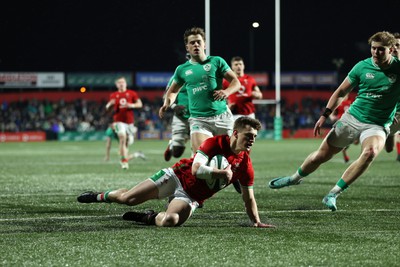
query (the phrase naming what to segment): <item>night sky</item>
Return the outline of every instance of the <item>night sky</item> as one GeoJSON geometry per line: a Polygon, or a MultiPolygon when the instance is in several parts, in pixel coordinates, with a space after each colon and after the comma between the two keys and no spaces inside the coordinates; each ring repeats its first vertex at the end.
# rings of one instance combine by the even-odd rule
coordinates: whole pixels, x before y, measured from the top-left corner
{"type": "MultiPolygon", "coordinates": [[[[204,0],[118,0],[108,1],[64,0],[22,1],[2,1],[0,24],[1,37],[0,52],[0,71],[173,71],[177,65],[183,62],[185,53],[183,41],[183,33],[185,29],[194,26],[204,27],[204,0]]],[[[400,31],[400,4],[398,0],[363,1],[355,0],[281,0],[282,49],[282,71],[330,71],[335,69],[332,58],[343,58],[345,63],[342,68],[346,73],[357,61],[370,56],[367,41],[370,35],[381,30],[400,31]]],[[[229,62],[230,58],[237,55],[244,57],[248,70],[251,70],[249,50],[251,23],[257,20],[261,25],[254,33],[254,71],[274,71],[274,0],[211,0],[211,54],[221,56],[229,62]]]]}

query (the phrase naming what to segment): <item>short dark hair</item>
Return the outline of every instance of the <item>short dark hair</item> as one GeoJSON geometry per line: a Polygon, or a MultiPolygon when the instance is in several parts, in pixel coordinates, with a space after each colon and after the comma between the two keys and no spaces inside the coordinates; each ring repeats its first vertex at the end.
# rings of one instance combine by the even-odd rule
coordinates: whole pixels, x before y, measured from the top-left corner
{"type": "Polygon", "coordinates": [[[394,46],[397,42],[396,37],[395,39],[394,35],[389,32],[385,31],[381,31],[383,32],[378,32],[373,35],[369,38],[368,42],[371,46],[372,42],[380,42],[384,45],[383,46],[391,47],[394,46]]]}
{"type": "Polygon", "coordinates": [[[233,129],[239,131],[243,129],[248,125],[253,128],[257,130],[257,131],[261,129],[261,123],[257,119],[249,118],[251,117],[242,116],[235,120],[233,129]]]}
{"type": "Polygon", "coordinates": [[[185,45],[186,45],[188,41],[188,37],[191,35],[201,35],[204,41],[206,40],[205,37],[205,32],[203,28],[197,27],[193,27],[191,28],[186,30],[184,34],[184,41],[185,45]]]}
{"type": "Polygon", "coordinates": [[[239,56],[234,56],[233,58],[232,56],[231,63],[231,64],[236,61],[243,61],[244,62],[243,58],[239,56]]]}

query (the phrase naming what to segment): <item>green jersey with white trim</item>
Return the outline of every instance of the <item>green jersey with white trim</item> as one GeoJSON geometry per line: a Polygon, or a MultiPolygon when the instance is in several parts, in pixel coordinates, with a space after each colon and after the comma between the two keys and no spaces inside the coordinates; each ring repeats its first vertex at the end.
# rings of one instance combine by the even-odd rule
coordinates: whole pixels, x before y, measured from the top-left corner
{"type": "MultiPolygon", "coordinates": [[[[185,108],[182,114],[175,114],[182,118],[184,119],[188,119],[190,117],[189,104],[188,95],[187,91],[186,86],[182,86],[182,87],[179,92],[174,103],[174,104],[182,106],[186,107],[185,108]]],[[[172,76],[169,81],[167,86],[167,90],[170,87],[174,79],[172,78],[175,76],[172,76]]]]}
{"type": "Polygon", "coordinates": [[[359,88],[358,94],[355,100],[351,105],[348,112],[361,122],[369,124],[373,124],[388,127],[392,123],[396,110],[396,105],[400,98],[400,62],[398,58],[393,57],[390,65],[387,69],[382,69],[376,65],[371,57],[357,63],[349,73],[347,78],[352,86],[358,86],[359,88]]]}
{"type": "Polygon", "coordinates": [[[231,69],[223,58],[216,56],[208,56],[206,60],[200,63],[189,61],[178,66],[175,72],[174,77],[175,82],[179,85],[184,85],[187,90],[189,102],[190,117],[212,117],[224,113],[227,109],[227,104],[226,100],[214,100],[213,91],[222,89],[222,83],[224,74],[231,69]]]}

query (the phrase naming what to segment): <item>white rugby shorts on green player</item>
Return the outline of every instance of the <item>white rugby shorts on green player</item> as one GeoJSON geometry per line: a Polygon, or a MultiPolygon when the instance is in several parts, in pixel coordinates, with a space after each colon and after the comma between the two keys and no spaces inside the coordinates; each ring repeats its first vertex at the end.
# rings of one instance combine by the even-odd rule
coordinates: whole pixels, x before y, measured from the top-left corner
{"type": "Polygon", "coordinates": [[[188,195],[184,190],[178,178],[174,172],[172,168],[166,168],[159,171],[155,174],[150,177],[149,180],[153,181],[157,187],[159,191],[158,199],[161,199],[169,197],[177,200],[181,200],[189,204],[191,208],[192,214],[200,204],[188,195]]]}
{"type": "Polygon", "coordinates": [[[238,118],[243,117],[248,117],[254,119],[255,119],[255,115],[256,114],[252,113],[247,115],[241,114],[233,114],[233,118],[235,122],[238,118]]]}
{"type": "Polygon", "coordinates": [[[127,136],[128,140],[128,145],[132,145],[134,141],[134,134],[136,133],[137,129],[134,125],[135,124],[129,124],[122,122],[114,122],[113,124],[113,128],[115,133],[120,136],[123,135],[123,136],[127,136]]]}
{"type": "Polygon", "coordinates": [[[205,134],[210,136],[223,135],[225,134],[230,135],[233,133],[233,126],[234,122],[232,113],[229,108],[223,113],[215,116],[207,117],[193,117],[189,118],[190,130],[190,134],[196,133],[200,133],[205,134]]]}
{"type": "Polygon", "coordinates": [[[189,123],[187,119],[182,119],[174,114],[172,121],[172,138],[171,136],[173,146],[178,146],[185,147],[185,145],[186,141],[190,138],[189,133],[190,135],[190,128],[189,123]]]}
{"type": "Polygon", "coordinates": [[[390,127],[390,131],[389,135],[392,136],[396,134],[396,133],[400,131],[400,112],[397,112],[395,116],[395,117],[397,120],[396,124],[394,121],[390,127]]]}
{"type": "Polygon", "coordinates": [[[331,145],[339,148],[343,148],[351,144],[358,138],[361,144],[367,138],[373,136],[381,136],[385,140],[389,132],[389,128],[385,128],[381,126],[372,124],[363,123],[359,121],[353,116],[347,112],[333,125],[331,130],[327,136],[327,142],[331,145]]]}

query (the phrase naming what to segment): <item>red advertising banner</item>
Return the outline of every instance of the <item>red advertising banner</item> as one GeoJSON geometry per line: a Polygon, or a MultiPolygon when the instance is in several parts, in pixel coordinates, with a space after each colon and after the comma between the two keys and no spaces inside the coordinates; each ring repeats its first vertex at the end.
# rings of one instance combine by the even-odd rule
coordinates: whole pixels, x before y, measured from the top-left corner
{"type": "Polygon", "coordinates": [[[16,132],[18,133],[10,132],[6,132],[0,133],[0,142],[39,142],[46,141],[46,136],[45,132],[37,131],[39,132],[16,132]]]}

